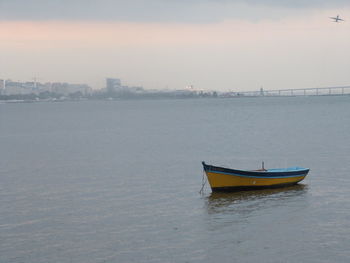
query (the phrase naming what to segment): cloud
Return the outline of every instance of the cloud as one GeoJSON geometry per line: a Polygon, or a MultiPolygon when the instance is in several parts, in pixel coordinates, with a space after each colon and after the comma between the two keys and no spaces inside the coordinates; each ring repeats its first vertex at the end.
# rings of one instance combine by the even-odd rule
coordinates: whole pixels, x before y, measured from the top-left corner
{"type": "Polygon", "coordinates": [[[88,20],[111,21],[146,22],[207,22],[220,21],[230,19],[238,19],[257,20],[265,18],[280,18],[298,9],[323,8],[342,8],[350,5],[348,0],[245,0],[138,0],[98,0],[4,0],[0,0],[0,20],[88,20]]]}

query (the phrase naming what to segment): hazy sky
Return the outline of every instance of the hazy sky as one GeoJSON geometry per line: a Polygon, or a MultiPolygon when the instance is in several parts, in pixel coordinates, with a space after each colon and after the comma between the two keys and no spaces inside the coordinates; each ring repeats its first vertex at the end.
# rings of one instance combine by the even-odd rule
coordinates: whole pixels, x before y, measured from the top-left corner
{"type": "Polygon", "coordinates": [[[350,1],[346,0],[331,1],[327,0],[246,0],[130,0],[126,1],[96,0],[0,0],[0,78],[27,81],[35,77],[40,81],[66,81],[76,83],[88,83],[94,88],[102,88],[105,84],[105,77],[121,78],[124,84],[143,86],[147,88],[163,88],[180,89],[190,84],[199,89],[234,90],[238,91],[259,89],[262,85],[265,89],[280,89],[346,85],[350,85],[350,1]],[[338,14],[347,21],[341,23],[333,23],[328,17],[338,14]]]}

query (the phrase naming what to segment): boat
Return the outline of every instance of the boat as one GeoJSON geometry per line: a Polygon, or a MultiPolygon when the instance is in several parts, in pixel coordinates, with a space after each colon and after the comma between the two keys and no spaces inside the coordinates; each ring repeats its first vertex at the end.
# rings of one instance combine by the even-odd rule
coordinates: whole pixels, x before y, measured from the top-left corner
{"type": "Polygon", "coordinates": [[[275,188],[293,185],[303,180],[309,172],[309,168],[298,167],[294,167],[274,169],[265,169],[263,164],[261,169],[257,170],[252,170],[250,171],[233,169],[210,165],[206,164],[203,160],[202,164],[210,185],[213,192],[220,191],[235,191],[250,190],[270,188],[275,188]]]}

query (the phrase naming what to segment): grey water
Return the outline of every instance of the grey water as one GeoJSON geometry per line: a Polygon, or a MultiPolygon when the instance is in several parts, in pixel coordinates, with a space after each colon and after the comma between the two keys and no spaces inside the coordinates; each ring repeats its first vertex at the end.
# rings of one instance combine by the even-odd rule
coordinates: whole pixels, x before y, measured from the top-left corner
{"type": "Polygon", "coordinates": [[[0,104],[0,262],[12,263],[71,262],[281,262],[350,262],[350,96],[334,97],[308,97],[123,101],[88,101],[76,102],[0,104]],[[242,169],[257,169],[263,160],[266,168],[301,166],[311,168],[310,173],[300,185],[280,189],[231,193],[212,193],[207,184],[203,194],[199,194],[203,174],[201,164],[203,160],[210,164],[242,169]]]}

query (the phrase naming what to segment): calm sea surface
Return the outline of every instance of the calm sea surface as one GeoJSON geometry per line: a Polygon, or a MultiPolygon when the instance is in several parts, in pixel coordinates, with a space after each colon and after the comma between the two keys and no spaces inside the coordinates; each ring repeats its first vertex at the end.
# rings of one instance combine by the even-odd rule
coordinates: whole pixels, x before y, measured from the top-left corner
{"type": "Polygon", "coordinates": [[[118,101],[0,104],[0,263],[91,262],[300,262],[350,262],[350,96],[331,97],[260,98],[141,101],[118,101]],[[282,189],[224,194],[213,194],[207,184],[203,195],[199,194],[202,177],[201,160],[210,164],[246,169],[259,168],[263,160],[267,168],[302,166],[310,168],[310,173],[301,185],[282,189]]]}

